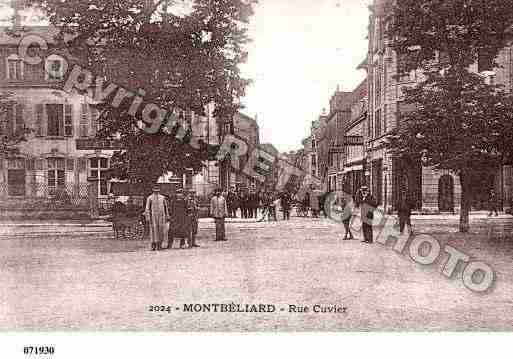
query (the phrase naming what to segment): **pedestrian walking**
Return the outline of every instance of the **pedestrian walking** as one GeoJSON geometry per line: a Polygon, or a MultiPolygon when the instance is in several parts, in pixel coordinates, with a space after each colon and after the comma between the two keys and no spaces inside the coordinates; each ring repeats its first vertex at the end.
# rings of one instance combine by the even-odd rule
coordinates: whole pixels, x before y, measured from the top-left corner
{"type": "Polygon", "coordinates": [[[312,215],[312,217],[317,218],[319,217],[320,211],[320,196],[321,192],[317,190],[313,190],[311,193],[310,198],[310,203],[312,215]]]}
{"type": "Polygon", "coordinates": [[[272,208],[272,201],[271,194],[268,192],[264,192],[262,196],[262,218],[257,222],[262,222],[269,219],[271,217],[272,211],[271,206],[272,208]]]}
{"type": "Polygon", "coordinates": [[[281,205],[283,209],[283,214],[284,220],[290,220],[290,214],[292,202],[292,198],[290,193],[288,191],[284,191],[281,197],[281,205]]]}
{"type": "Polygon", "coordinates": [[[227,200],[228,213],[230,218],[235,218],[237,217],[236,213],[237,205],[238,207],[237,195],[236,191],[233,188],[229,190],[226,200],[227,200]]]}
{"type": "Polygon", "coordinates": [[[411,223],[411,219],[412,207],[411,203],[407,197],[405,193],[401,197],[400,201],[398,202],[397,207],[399,222],[400,233],[403,234],[406,224],[410,229],[410,233],[412,227],[411,223]]]}
{"type": "Polygon", "coordinates": [[[146,219],[149,226],[149,231],[151,242],[151,247],[152,251],[158,250],[162,250],[162,242],[167,234],[166,232],[169,228],[168,224],[169,218],[169,214],[168,205],[165,197],[160,194],[160,189],[158,185],[153,186],[153,193],[146,199],[145,214],[146,219]]]}
{"type": "Polygon", "coordinates": [[[217,189],[215,193],[211,200],[210,209],[210,215],[214,218],[216,227],[216,237],[215,241],[226,241],[225,234],[225,218],[227,215],[227,208],[226,199],[222,195],[221,189],[217,189]]]}
{"type": "Polygon", "coordinates": [[[490,192],[489,199],[489,209],[490,211],[488,215],[489,217],[492,216],[493,213],[495,213],[495,216],[498,216],[498,210],[497,197],[494,189],[493,188],[490,192]]]}
{"type": "Polygon", "coordinates": [[[362,229],[364,238],[363,243],[373,243],[373,222],[372,224],[374,218],[373,213],[377,206],[377,202],[371,194],[367,186],[362,186],[357,196],[357,207],[360,208],[361,212],[362,229]]]}
{"type": "Polygon", "coordinates": [[[280,209],[281,203],[280,197],[275,192],[272,197],[272,202],[270,207],[271,209],[270,214],[271,218],[276,222],[277,220],[278,222],[277,213],[280,209]]]}
{"type": "Polygon", "coordinates": [[[245,190],[241,190],[239,198],[240,198],[241,218],[246,219],[248,218],[248,195],[246,191],[245,190]]]}
{"type": "Polygon", "coordinates": [[[344,234],[343,240],[353,240],[354,238],[350,228],[350,224],[353,217],[353,207],[354,201],[350,198],[344,197],[344,194],[340,198],[340,206],[342,213],[342,222],[344,226],[345,232],[345,236],[344,234]]]}
{"type": "Polygon", "coordinates": [[[252,189],[249,194],[248,199],[248,217],[253,219],[253,218],[257,219],[258,199],[258,193],[253,189],[252,189]]]}

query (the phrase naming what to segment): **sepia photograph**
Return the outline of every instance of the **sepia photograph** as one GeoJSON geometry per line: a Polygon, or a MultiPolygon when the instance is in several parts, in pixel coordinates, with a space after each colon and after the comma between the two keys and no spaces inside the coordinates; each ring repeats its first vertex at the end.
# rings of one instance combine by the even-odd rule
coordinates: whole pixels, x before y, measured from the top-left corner
{"type": "MultiPolygon", "coordinates": [[[[0,0],[0,328],[2,332],[261,333],[299,333],[510,332],[513,328],[513,168],[513,0],[0,0]]],[[[19,355],[52,357],[57,349],[50,343],[28,343],[19,350],[19,355]]]]}

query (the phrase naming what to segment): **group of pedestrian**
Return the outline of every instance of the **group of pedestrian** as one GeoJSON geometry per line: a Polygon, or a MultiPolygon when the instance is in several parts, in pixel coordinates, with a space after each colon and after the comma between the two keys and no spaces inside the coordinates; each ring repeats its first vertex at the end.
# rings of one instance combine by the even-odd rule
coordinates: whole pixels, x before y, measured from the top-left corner
{"type": "Polygon", "coordinates": [[[241,189],[237,191],[235,188],[231,188],[226,195],[227,205],[230,218],[237,218],[237,213],[240,209],[241,218],[247,219],[252,218],[257,218],[258,214],[258,210],[260,202],[260,194],[254,189],[246,190],[248,189],[241,189]]]}
{"type": "Polygon", "coordinates": [[[172,249],[175,238],[180,238],[180,249],[200,247],[196,242],[197,231],[198,227],[199,207],[195,194],[191,191],[185,193],[179,189],[174,196],[165,196],[160,193],[160,187],[156,184],[153,188],[153,192],[147,199],[144,213],[148,228],[152,251],[158,251],[163,249],[163,243],[167,237],[167,249],[172,249]]]}
{"type": "MultiPolygon", "coordinates": [[[[367,186],[362,186],[357,192],[355,196],[343,197],[337,199],[339,211],[342,211],[342,222],[344,226],[345,232],[343,240],[350,240],[355,239],[351,231],[351,222],[354,216],[359,214],[362,222],[363,242],[369,244],[373,243],[373,230],[374,212],[378,205],[378,203],[367,186]]],[[[403,234],[407,225],[411,233],[412,228],[411,224],[412,204],[404,192],[396,205],[398,214],[399,226],[400,233],[403,234]]]]}
{"type": "Polygon", "coordinates": [[[235,188],[231,188],[226,194],[227,209],[229,218],[238,218],[238,212],[240,212],[240,218],[247,219],[256,219],[260,216],[259,221],[278,221],[278,211],[283,211],[283,220],[290,220],[290,215],[292,204],[292,196],[289,191],[276,192],[278,191],[262,190],[258,191],[253,188],[249,190],[245,189],[236,190],[235,188]]]}

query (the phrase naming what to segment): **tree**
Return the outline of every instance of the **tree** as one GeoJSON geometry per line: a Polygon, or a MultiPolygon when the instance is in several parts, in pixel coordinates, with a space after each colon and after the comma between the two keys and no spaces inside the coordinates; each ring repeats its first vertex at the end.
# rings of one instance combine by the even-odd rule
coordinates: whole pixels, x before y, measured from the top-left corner
{"type": "MultiPolygon", "coordinates": [[[[60,29],[59,43],[95,74],[105,76],[108,80],[133,91],[143,90],[145,102],[150,102],[172,111],[177,109],[192,110],[201,115],[208,104],[215,104],[215,116],[221,121],[228,121],[239,108],[239,100],[249,82],[241,76],[239,66],[248,57],[244,47],[249,41],[247,34],[247,25],[256,0],[192,0],[185,3],[191,6],[185,12],[180,2],[145,0],[91,0],[86,2],[79,0],[54,0],[38,1],[33,2],[45,10],[51,22],[60,29]]],[[[141,118],[140,110],[134,117],[127,114],[130,104],[125,100],[118,109],[102,107],[101,125],[104,129],[101,135],[105,137],[119,135],[128,152],[114,159],[129,157],[131,161],[118,161],[117,165],[121,167],[137,160],[151,165],[152,171],[146,179],[152,182],[156,176],[172,171],[179,172],[186,165],[196,168],[203,158],[198,158],[199,153],[190,146],[185,146],[171,135],[161,130],[156,135],[148,135],[136,127],[141,118]],[[157,153],[162,158],[155,159],[154,143],[161,145],[157,153]]],[[[127,167],[117,173],[129,172],[127,167]]]]}
{"type": "Polygon", "coordinates": [[[500,51],[509,44],[513,22],[513,2],[501,0],[454,0],[450,1],[434,0],[401,0],[394,6],[386,8],[389,26],[388,35],[402,71],[419,70],[423,73],[423,79],[412,88],[405,90],[405,102],[416,106],[415,110],[403,115],[399,125],[390,138],[389,145],[396,156],[408,158],[423,158],[424,164],[439,169],[448,169],[459,176],[462,188],[460,222],[460,232],[468,232],[472,193],[475,182],[484,169],[496,168],[512,155],[510,144],[513,137],[513,101],[511,95],[498,85],[488,84],[484,73],[471,72],[471,65],[479,63],[480,70],[490,70],[498,66],[496,59],[500,51]]]}
{"type": "Polygon", "coordinates": [[[12,109],[17,105],[16,101],[12,99],[12,93],[0,93],[0,157],[8,157],[14,155],[18,152],[17,145],[26,140],[26,135],[31,131],[24,127],[14,126],[12,120],[13,113],[12,109]]]}

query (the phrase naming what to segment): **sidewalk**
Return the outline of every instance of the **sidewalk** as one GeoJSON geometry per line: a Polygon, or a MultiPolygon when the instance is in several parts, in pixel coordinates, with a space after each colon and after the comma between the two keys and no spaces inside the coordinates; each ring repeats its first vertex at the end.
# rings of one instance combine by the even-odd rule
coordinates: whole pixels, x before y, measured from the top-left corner
{"type": "MultiPolygon", "coordinates": [[[[25,221],[4,221],[0,222],[0,239],[5,239],[11,237],[31,237],[46,236],[50,235],[55,236],[68,236],[72,235],[89,236],[95,236],[99,238],[110,238],[112,235],[112,223],[106,220],[98,220],[68,221],[58,220],[54,221],[32,220],[25,221]]],[[[439,214],[435,215],[412,215],[412,221],[417,224],[427,228],[438,228],[439,230],[451,232],[457,231],[457,225],[459,222],[459,214],[439,214]]],[[[470,224],[477,230],[478,228],[485,227],[489,230],[490,225],[501,231],[508,230],[513,230],[513,216],[506,214],[501,214],[497,217],[488,217],[488,212],[475,212],[470,214],[470,224]]],[[[258,222],[254,219],[228,218],[225,222],[242,228],[246,225],[269,226],[269,223],[276,225],[287,223],[281,220],[277,222],[258,222]]],[[[213,219],[209,218],[202,218],[200,221],[200,228],[206,228],[213,227],[213,219]]],[[[317,220],[321,226],[330,226],[330,221],[323,218],[317,220]]],[[[301,218],[294,216],[292,220],[301,222],[301,218]]]]}

